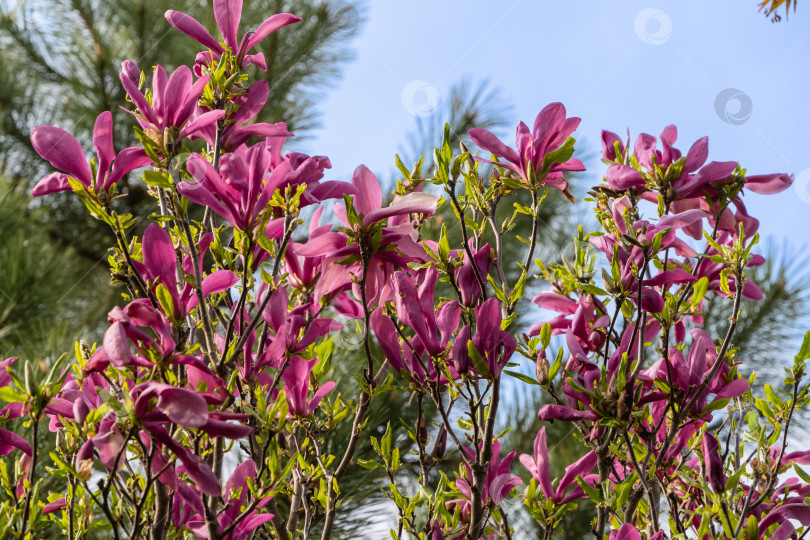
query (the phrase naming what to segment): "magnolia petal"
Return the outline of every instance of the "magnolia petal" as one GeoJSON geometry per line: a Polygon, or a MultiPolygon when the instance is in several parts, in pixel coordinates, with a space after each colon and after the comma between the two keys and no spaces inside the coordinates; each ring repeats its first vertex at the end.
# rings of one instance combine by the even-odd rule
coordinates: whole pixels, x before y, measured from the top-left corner
{"type": "Polygon", "coordinates": [[[308,404],[307,415],[309,415],[313,413],[325,395],[333,389],[335,385],[335,381],[329,381],[319,387],[317,391],[313,395],[313,397],[308,404]]]}
{"type": "Polygon", "coordinates": [[[554,493],[551,482],[550,470],[550,466],[548,458],[547,439],[545,426],[542,426],[538,432],[534,442],[534,460],[536,464],[536,471],[537,475],[535,478],[538,482],[544,495],[549,499],[554,499],[554,493]]]}
{"type": "Polygon", "coordinates": [[[606,179],[610,187],[619,190],[625,190],[633,188],[644,188],[645,184],[644,180],[639,171],[632,167],[621,163],[610,165],[606,172],[606,179]]]}
{"type": "Polygon", "coordinates": [[[173,10],[169,10],[164,14],[169,24],[206,47],[220,54],[224,52],[222,47],[200,23],[192,17],[184,13],[173,10]]]}
{"type": "Polygon", "coordinates": [[[387,360],[396,371],[400,371],[403,369],[402,354],[398,335],[395,327],[393,323],[382,311],[382,307],[378,307],[371,315],[370,325],[387,360]]]}
{"type": "Polygon", "coordinates": [[[134,147],[129,147],[122,150],[115,158],[111,172],[104,185],[100,189],[108,190],[112,185],[116,183],[126,174],[136,169],[147,167],[152,163],[152,159],[148,156],[142,148],[134,147]]]}
{"type": "Polygon", "coordinates": [[[639,532],[633,525],[629,523],[624,523],[618,531],[615,537],[611,536],[611,540],[642,540],[641,534],[639,532]]]}
{"type": "Polygon", "coordinates": [[[576,478],[580,476],[585,476],[593,470],[597,463],[598,459],[595,451],[591,451],[566,468],[563,476],[560,480],[556,495],[557,499],[560,500],[565,490],[571,485],[576,483],[576,478]]]}
{"type": "Polygon", "coordinates": [[[779,193],[789,188],[793,183],[794,179],[793,175],[779,173],[779,174],[756,175],[746,177],[744,187],[751,191],[760,194],[774,194],[779,193]]]}
{"type": "Polygon", "coordinates": [[[205,277],[202,282],[202,294],[205,296],[222,292],[232,287],[239,281],[239,277],[233,272],[229,270],[219,270],[205,277]]]}
{"type": "Polygon", "coordinates": [[[677,284],[697,281],[696,277],[682,269],[664,270],[652,278],[644,281],[644,286],[657,286],[667,284],[677,284]]]}
{"type": "Polygon", "coordinates": [[[249,426],[229,422],[212,418],[209,418],[206,424],[200,427],[201,430],[214,437],[225,437],[231,439],[240,439],[248,436],[253,432],[253,428],[249,426]]]}
{"type": "Polygon", "coordinates": [[[46,176],[39,181],[31,192],[32,196],[37,197],[59,192],[72,190],[69,183],[69,176],[63,173],[55,172],[46,176]]]}
{"type": "Polygon", "coordinates": [[[105,354],[114,366],[120,368],[129,364],[131,356],[129,340],[126,334],[123,323],[116,321],[107,330],[104,335],[102,346],[105,354]]]}
{"type": "Polygon", "coordinates": [[[109,111],[105,111],[98,116],[94,127],[93,142],[95,148],[98,156],[98,173],[100,179],[109,171],[110,164],[115,157],[115,150],[113,142],[113,128],[112,113],[109,111]]]}
{"type": "Polygon", "coordinates": [[[143,261],[147,268],[171,291],[176,288],[176,266],[177,264],[175,252],[171,238],[165,230],[155,223],[150,223],[145,230],[142,241],[143,261]]]}
{"type": "Polygon", "coordinates": [[[44,505],[41,512],[44,516],[45,515],[61,510],[66,507],[66,502],[64,496],[51,503],[44,505]]]}
{"type": "Polygon", "coordinates": [[[514,164],[519,163],[520,159],[517,153],[511,148],[507,146],[497,137],[488,130],[481,128],[472,128],[468,133],[472,141],[481,148],[500,158],[504,158],[514,164]]]}
{"type": "Polygon", "coordinates": [[[386,218],[393,216],[411,214],[425,214],[432,215],[435,211],[439,197],[421,192],[412,192],[400,198],[389,206],[385,208],[378,208],[366,214],[363,220],[363,224],[367,225],[374,222],[378,222],[386,218]]]}
{"type": "Polygon", "coordinates": [[[734,398],[742,396],[750,387],[749,383],[743,379],[737,379],[724,386],[716,395],[716,399],[729,398],[734,398]]]}
{"type": "Polygon", "coordinates": [[[306,244],[298,246],[296,251],[299,256],[308,257],[320,256],[333,253],[339,249],[346,247],[347,242],[347,238],[344,234],[336,232],[330,232],[318,236],[309,240],[306,244]]]}
{"type": "Polygon", "coordinates": [[[165,414],[172,422],[185,427],[200,427],[205,425],[209,420],[208,406],[204,398],[192,390],[166,385],[157,391],[158,397],[156,408],[165,414]]]}
{"type": "Polygon", "coordinates": [[[186,137],[216,122],[226,114],[226,110],[214,110],[201,114],[189,122],[183,127],[178,136],[178,140],[186,137]]]}
{"type": "Polygon", "coordinates": [[[235,53],[238,48],[238,27],[240,22],[242,9],[243,0],[214,0],[213,6],[215,19],[222,33],[226,45],[235,53]]]}
{"type": "Polygon", "coordinates": [[[343,195],[355,195],[359,192],[353,185],[346,182],[338,181],[324,181],[308,190],[309,194],[313,196],[316,200],[322,201],[326,199],[339,199],[343,197],[343,195]]]}
{"type": "Polygon", "coordinates": [[[538,414],[538,418],[545,421],[554,420],[572,421],[573,420],[595,420],[599,418],[595,412],[591,411],[582,411],[559,405],[549,404],[540,407],[538,414]]]}
{"type": "Polygon", "coordinates": [[[579,304],[566,296],[555,292],[548,291],[540,293],[532,298],[531,301],[539,307],[565,314],[574,314],[579,304]]]}
{"type": "Polygon", "coordinates": [[[126,73],[122,72],[119,76],[125,91],[135,105],[137,109],[143,116],[146,121],[154,125],[158,125],[159,121],[152,108],[147,101],[144,95],[134,82],[128,77],[126,73]]]}
{"type": "Polygon", "coordinates": [[[52,126],[39,126],[32,131],[31,138],[32,145],[38,154],[55,168],[67,173],[89,187],[92,180],[91,172],[82,148],[78,141],[71,135],[62,129],[52,126]]]}
{"type": "Polygon", "coordinates": [[[183,181],[179,183],[177,187],[178,192],[184,197],[193,202],[200,205],[209,207],[219,215],[230,222],[233,222],[234,217],[230,210],[205,188],[201,185],[197,183],[183,181]]]}
{"type": "Polygon", "coordinates": [[[22,450],[26,454],[30,456],[32,455],[32,450],[28,441],[19,435],[11,431],[0,429],[0,455],[7,455],[15,448],[22,450]]]}
{"type": "Polygon", "coordinates": [[[724,493],[726,479],[723,470],[723,462],[720,456],[719,449],[719,444],[717,440],[709,431],[705,431],[702,440],[702,448],[703,460],[707,479],[715,493],[724,493]]]}
{"type": "Polygon", "coordinates": [[[248,37],[246,51],[251,49],[271,33],[284,26],[298,22],[303,19],[289,13],[281,13],[272,16],[261,23],[254,33],[248,37]]]}
{"type": "MultiPolygon", "coordinates": [[[[357,194],[354,198],[354,207],[357,212],[363,215],[368,215],[374,211],[380,209],[382,204],[382,193],[380,183],[374,174],[364,165],[360,165],[355,169],[351,182],[357,190],[357,194]]],[[[363,223],[369,223],[365,218],[363,223]]]]}

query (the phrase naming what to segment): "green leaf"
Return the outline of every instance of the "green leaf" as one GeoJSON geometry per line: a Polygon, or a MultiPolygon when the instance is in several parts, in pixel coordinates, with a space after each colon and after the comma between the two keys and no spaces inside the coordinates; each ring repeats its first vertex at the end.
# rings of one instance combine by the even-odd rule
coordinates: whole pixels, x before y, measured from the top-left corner
{"type": "Polygon", "coordinates": [[[381,451],[383,452],[383,456],[387,461],[390,457],[392,444],[392,433],[390,421],[387,426],[386,430],[381,440],[381,451]]]}
{"type": "Polygon", "coordinates": [[[372,460],[359,459],[355,462],[362,467],[368,470],[374,470],[380,468],[381,466],[380,464],[372,460]]]}
{"type": "Polygon", "coordinates": [[[696,309],[704,297],[707,291],[708,287],[708,279],[705,277],[701,277],[698,281],[694,283],[693,288],[693,292],[690,301],[690,306],[693,310],[696,309]]]}
{"type": "Polygon", "coordinates": [[[707,414],[710,412],[722,409],[726,407],[731,400],[728,398],[721,398],[714,401],[710,403],[701,411],[700,416],[707,414]]]}
{"type": "Polygon", "coordinates": [[[486,363],[477,350],[473,344],[471,340],[467,342],[467,346],[469,357],[476,371],[485,377],[489,377],[489,372],[486,363]]]}
{"type": "Polygon", "coordinates": [[[768,401],[773,404],[781,407],[783,405],[783,401],[774,391],[771,385],[765,383],[764,388],[765,395],[768,401]]]}
{"type": "Polygon", "coordinates": [[[169,319],[173,320],[174,316],[174,308],[172,296],[166,287],[160,282],[155,289],[155,295],[164,312],[169,319]]]}
{"type": "Polygon", "coordinates": [[[800,362],[810,359],[810,332],[806,332],[802,345],[799,352],[796,357],[796,360],[800,362]]]}
{"type": "Polygon", "coordinates": [[[173,185],[172,180],[170,176],[153,170],[146,170],[143,174],[143,179],[146,184],[150,186],[166,189],[171,189],[173,185]]]}
{"type": "Polygon", "coordinates": [[[754,515],[750,515],[746,523],[745,530],[745,540],[759,540],[760,534],[759,525],[757,519],[754,515]]]}
{"type": "Polygon", "coordinates": [[[15,391],[11,386],[0,387],[0,399],[8,403],[22,403],[28,400],[26,396],[20,393],[15,391]]]}
{"type": "Polygon", "coordinates": [[[540,386],[539,382],[532,378],[524,374],[517,372],[509,370],[503,370],[503,372],[524,382],[528,384],[533,385],[540,386]]]}
{"type": "Polygon", "coordinates": [[[603,503],[603,498],[600,489],[596,487],[592,487],[583,480],[581,476],[576,477],[576,481],[586,494],[588,499],[597,504],[603,503]]]}
{"type": "Polygon", "coordinates": [[[795,463],[793,463],[795,471],[796,471],[799,476],[805,483],[809,483],[810,485],[810,475],[795,463]]]}
{"type": "Polygon", "coordinates": [[[539,335],[540,340],[543,349],[546,349],[549,345],[551,337],[551,327],[549,323],[544,323],[541,328],[539,335]]]}

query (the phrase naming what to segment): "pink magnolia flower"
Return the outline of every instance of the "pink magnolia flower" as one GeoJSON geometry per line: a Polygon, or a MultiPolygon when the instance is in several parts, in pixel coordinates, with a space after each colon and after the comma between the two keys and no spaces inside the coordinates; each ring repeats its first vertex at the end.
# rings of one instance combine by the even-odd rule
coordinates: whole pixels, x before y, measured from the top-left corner
{"type": "Polygon", "coordinates": [[[713,490],[717,493],[721,493],[725,490],[726,478],[723,469],[723,463],[719,451],[719,444],[716,438],[707,430],[703,433],[701,448],[702,446],[703,461],[706,473],[706,477],[713,490]]]}
{"type": "Polygon", "coordinates": [[[460,318],[461,308],[456,301],[445,302],[438,309],[434,308],[435,287],[438,277],[437,269],[432,266],[420,273],[421,283],[417,285],[407,273],[400,271],[393,274],[394,301],[395,309],[400,322],[413,329],[418,339],[430,356],[437,357],[445,352],[452,333],[457,329],[460,318]]]}
{"type": "MultiPolygon", "coordinates": [[[[205,158],[198,154],[192,154],[187,161],[187,169],[196,182],[180,182],[177,187],[179,193],[193,202],[210,208],[241,231],[252,231],[262,222],[263,214],[268,208],[268,203],[275,192],[288,186],[296,187],[302,184],[307,186],[302,206],[353,192],[352,187],[343,182],[330,182],[320,183],[324,168],[330,166],[328,160],[319,156],[312,157],[296,154],[274,163],[274,150],[262,142],[251,147],[243,146],[222,157],[219,173],[205,158]]],[[[268,226],[267,233],[275,230],[268,226]]]]}
{"type": "Polygon", "coordinates": [[[289,408],[289,415],[294,416],[307,416],[313,413],[325,395],[331,391],[335,385],[334,381],[327,382],[315,390],[312,398],[308,398],[310,386],[310,375],[319,359],[305,360],[297,356],[292,356],[289,361],[289,365],[282,375],[282,379],[285,385],[285,393],[289,408]]]}
{"type": "Polygon", "coordinates": [[[489,298],[475,310],[476,327],[475,334],[470,338],[471,330],[468,324],[459,331],[453,350],[454,363],[458,362],[457,366],[465,366],[474,367],[470,365],[468,341],[483,361],[487,373],[480,373],[482,376],[496,378],[517,348],[517,339],[509,332],[501,329],[502,316],[500,306],[496,298],[489,298]]]}
{"type": "MultiPolygon", "coordinates": [[[[349,282],[350,273],[359,277],[362,273],[361,249],[356,240],[363,238],[370,250],[365,294],[372,308],[379,299],[385,300],[391,295],[390,278],[396,266],[404,267],[410,262],[423,261],[425,256],[424,250],[416,241],[418,233],[410,221],[396,226],[386,226],[385,221],[390,217],[421,214],[432,215],[435,211],[439,197],[419,192],[413,192],[398,199],[387,207],[382,208],[382,191],[378,180],[370,170],[362,165],[355,170],[352,180],[356,193],[353,198],[353,207],[360,222],[350,223],[345,206],[339,203],[334,208],[343,230],[324,233],[312,238],[296,252],[303,257],[318,257],[328,252],[329,257],[323,261],[325,275],[333,267],[330,279],[335,281],[334,285],[323,277],[321,279],[322,287],[329,289],[342,286],[349,282]],[[351,261],[346,268],[332,264],[337,261],[351,261]],[[380,237],[374,239],[374,233],[379,229],[380,237]]],[[[362,298],[358,283],[354,284],[354,294],[357,299],[362,298]]]]}
{"type": "Polygon", "coordinates": [[[519,460],[537,482],[546,498],[553,501],[557,504],[562,505],[575,499],[585,497],[584,491],[576,482],[577,477],[584,477],[595,467],[597,460],[595,452],[591,451],[581,458],[567,467],[564,476],[560,479],[557,489],[553,489],[551,478],[545,426],[541,426],[534,442],[534,455],[522,454],[519,460]],[[575,486],[571,493],[566,496],[565,492],[571,485],[575,486]]]}
{"type": "MultiPolygon", "coordinates": [[[[504,160],[497,164],[512,171],[530,185],[545,185],[563,190],[567,190],[567,183],[564,179],[563,171],[584,171],[585,167],[579,159],[571,158],[572,148],[570,152],[558,156],[553,153],[564,147],[569,137],[577,128],[581,119],[576,117],[566,118],[566,111],[563,103],[551,103],[541,110],[535,120],[532,131],[522,122],[517,126],[516,141],[517,151],[507,146],[489,131],[481,128],[474,128],[469,131],[470,138],[481,148],[504,160]]],[[[495,162],[476,157],[479,161],[493,163],[495,162]]]]}
{"type": "Polygon", "coordinates": [[[475,273],[473,265],[474,263],[485,284],[492,264],[492,249],[488,243],[484,244],[479,250],[475,250],[473,246],[473,241],[471,238],[470,243],[470,251],[473,255],[473,261],[469,260],[464,251],[464,259],[462,265],[456,269],[455,274],[456,283],[461,293],[461,298],[462,304],[466,307],[472,307],[477,303],[482,294],[481,288],[475,273]]]}
{"type": "MultiPolygon", "coordinates": [[[[256,370],[268,365],[276,368],[282,365],[284,358],[297,356],[304,353],[308,347],[327,334],[341,329],[342,325],[333,319],[322,317],[310,318],[311,306],[307,304],[301,305],[292,310],[288,308],[288,295],[285,287],[280,287],[271,293],[271,297],[265,309],[260,315],[274,333],[273,337],[269,338],[269,343],[255,365],[256,370]]],[[[261,283],[257,291],[257,303],[262,304],[267,290],[267,284],[261,283]]]]}
{"type": "MultiPolygon", "coordinates": [[[[28,441],[16,433],[10,430],[0,429],[0,456],[9,455],[15,448],[19,449],[29,456],[33,453],[28,441]]],[[[0,420],[9,420],[21,417],[23,414],[23,408],[21,403],[9,403],[0,410],[0,420]]],[[[18,357],[10,357],[0,362],[0,387],[8,386],[12,379],[7,370],[18,360],[18,357]]]]}
{"type": "Polygon", "coordinates": [[[196,82],[192,82],[193,76],[188,66],[179,66],[168,79],[163,66],[157,65],[153,73],[151,103],[132,80],[130,67],[124,62],[120,79],[125,90],[138,112],[130,111],[135,117],[146,135],[161,147],[166,147],[214,123],[225,115],[225,110],[215,110],[196,115],[197,103],[209,79],[207,75],[199,78],[196,82]]]}
{"type": "MultiPolygon", "coordinates": [[[[236,110],[228,116],[222,129],[220,143],[223,154],[230,153],[249,141],[253,137],[268,137],[282,139],[294,135],[288,131],[286,123],[280,122],[273,124],[258,122],[250,122],[264,107],[269,95],[269,82],[262,80],[252,83],[245,93],[234,98],[232,102],[236,110]]],[[[215,143],[217,126],[213,124],[208,124],[189,137],[193,139],[202,138],[213,147],[215,143]]]]}
{"type": "Polygon", "coordinates": [[[32,196],[41,196],[53,193],[71,190],[68,178],[75,178],[93,192],[109,194],[110,189],[128,173],[136,169],[148,166],[152,161],[141,148],[129,147],[116,154],[113,143],[112,115],[108,110],[98,116],[95,124],[93,141],[97,154],[96,169],[91,171],[80,144],[74,137],[62,129],[52,126],[39,126],[32,131],[31,139],[33,147],[40,156],[61,172],[51,173],[39,181],[32,191],[32,196]]]}
{"type": "MultiPolygon", "coordinates": [[[[511,452],[501,459],[500,455],[501,449],[500,444],[497,440],[492,443],[492,458],[488,467],[482,491],[482,499],[485,505],[491,507],[498,507],[514,487],[522,484],[522,480],[517,476],[512,475],[510,471],[512,462],[517,452],[511,452]]],[[[471,469],[465,464],[466,475],[455,480],[456,488],[465,499],[455,502],[462,504],[462,515],[468,515],[472,498],[471,484],[473,477],[471,469]]],[[[475,452],[473,448],[466,447],[462,449],[470,459],[475,459],[475,452]]]]}
{"type": "Polygon", "coordinates": [[[552,335],[562,334],[570,329],[584,350],[589,352],[600,348],[604,342],[605,336],[605,330],[608,326],[610,319],[605,313],[604,307],[600,304],[590,295],[584,296],[575,301],[567,296],[554,291],[545,291],[530,299],[536,306],[561,314],[548,321],[538,322],[529,329],[529,336],[535,336],[539,334],[545,323],[550,325],[552,335]]]}
{"type": "Polygon", "coordinates": [[[699,412],[708,404],[709,396],[713,394],[712,402],[718,399],[739,397],[749,389],[749,383],[743,379],[727,380],[730,369],[725,359],[718,359],[715,346],[708,334],[702,329],[695,328],[690,331],[693,341],[689,351],[688,360],[680,350],[674,347],[669,349],[670,364],[668,368],[665,359],[661,358],[648,368],[640,372],[639,379],[651,381],[661,379],[679,388],[690,398],[712,370],[715,362],[719,361],[723,363],[695,403],[695,411],[699,412]]]}
{"type": "MultiPolygon", "coordinates": [[[[642,540],[642,536],[636,527],[629,523],[625,523],[616,531],[611,531],[609,535],[609,540],[642,540]]],[[[658,531],[647,540],[662,540],[665,538],[664,531],[658,531]]]]}
{"type": "Polygon", "coordinates": [[[461,306],[455,301],[446,302],[434,309],[435,286],[438,276],[437,269],[430,267],[421,271],[413,278],[405,272],[397,272],[393,275],[394,305],[398,322],[412,329],[415,335],[408,338],[407,343],[402,342],[394,324],[383,312],[382,305],[371,314],[371,326],[388,361],[394,368],[410,379],[424,383],[428,380],[443,384],[447,382],[444,376],[436,372],[433,360],[444,354],[447,349],[450,339],[458,327],[461,314],[461,306]]]}
{"type": "Polygon", "coordinates": [[[215,0],[213,5],[215,19],[223,37],[224,47],[195,19],[188,15],[172,10],[166,12],[165,17],[171,25],[209,49],[217,61],[227,50],[235,55],[239,67],[243,67],[247,64],[254,64],[267,71],[266,61],[263,53],[248,55],[247,53],[270,34],[282,27],[300,21],[300,18],[288,13],[275,14],[259,25],[255,31],[247,32],[239,41],[238,34],[238,29],[241,18],[243,4],[242,0],[215,0]]]}
{"type": "MultiPolygon", "coordinates": [[[[673,124],[665,128],[660,137],[663,149],[656,149],[656,137],[642,133],[635,142],[634,153],[638,166],[630,166],[628,157],[624,155],[625,147],[615,133],[603,131],[603,158],[611,164],[605,174],[609,187],[619,190],[632,189],[651,202],[657,202],[658,194],[648,190],[643,173],[650,177],[658,177],[660,170],[664,175],[671,166],[678,164],[681,168],[677,175],[668,180],[669,184],[663,187],[672,211],[676,213],[698,208],[711,212],[710,225],[717,221],[720,229],[736,235],[738,223],[744,223],[747,236],[753,236],[759,223],[747,214],[741,197],[736,196],[731,201],[737,209],[736,213],[726,206],[724,201],[715,201],[720,189],[735,179],[735,172],[739,166],[735,161],[706,163],[708,156],[708,138],[704,137],[695,142],[684,157],[673,145],[677,138],[677,129],[673,124]],[[617,142],[622,155],[617,158],[614,147],[617,142]]],[[[760,194],[774,194],[783,191],[792,185],[793,175],[778,174],[754,175],[743,178],[743,187],[760,194]]],[[[686,232],[697,240],[702,232],[696,225],[684,228],[686,232]]]]}
{"type": "MultiPolygon", "coordinates": [[[[143,263],[136,262],[135,266],[146,280],[156,287],[158,283],[167,290],[172,300],[173,312],[166,314],[178,321],[187,314],[198,304],[198,298],[192,285],[184,282],[182,288],[178,291],[177,271],[177,256],[170,235],[157,224],[151,223],[147,227],[142,240],[143,263]]],[[[202,296],[207,296],[228,290],[237,283],[239,278],[231,270],[219,270],[211,273],[202,280],[201,287],[202,296]]],[[[183,255],[182,268],[184,273],[192,274],[194,270],[191,255],[183,255]]],[[[197,247],[201,259],[210,244],[212,236],[205,236],[197,247]]]]}
{"type": "Polygon", "coordinates": [[[759,523],[760,538],[765,538],[767,532],[772,525],[780,524],[769,538],[784,540],[795,536],[796,529],[791,520],[796,520],[806,527],[810,527],[810,507],[803,501],[794,503],[782,505],[769,512],[759,523]]]}
{"type": "MultiPolygon", "coordinates": [[[[247,460],[238,465],[227,482],[223,491],[226,507],[218,516],[220,530],[227,528],[239,517],[243,505],[249,497],[247,478],[255,480],[257,473],[254,460],[247,460]]],[[[254,530],[273,518],[273,514],[259,512],[273,497],[265,497],[258,501],[254,510],[241,520],[230,534],[224,537],[223,540],[242,540],[251,537],[254,530]]],[[[202,501],[199,500],[199,505],[194,505],[199,512],[186,522],[189,528],[202,538],[207,537],[207,528],[202,507],[202,501]]],[[[194,498],[199,499],[199,495],[192,492],[194,498]]]]}

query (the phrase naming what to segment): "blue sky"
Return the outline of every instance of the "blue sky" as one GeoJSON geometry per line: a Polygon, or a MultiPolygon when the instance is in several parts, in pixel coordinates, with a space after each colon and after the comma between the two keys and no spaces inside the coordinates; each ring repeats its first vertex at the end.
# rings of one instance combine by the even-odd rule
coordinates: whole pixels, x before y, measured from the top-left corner
{"type": "MultiPolygon", "coordinates": [[[[808,97],[810,46],[810,11],[800,8],[787,20],[775,25],[758,12],[754,0],[699,2],[673,1],[548,2],[521,0],[498,2],[443,0],[415,0],[407,2],[368,2],[365,25],[356,32],[355,47],[357,56],[322,104],[323,126],[306,145],[309,152],[329,155],[334,167],[329,177],[347,179],[356,165],[363,163],[381,174],[391,169],[394,153],[403,148],[419,114],[430,114],[432,99],[447,95],[450,87],[464,77],[491,80],[513,105],[512,126],[521,120],[531,123],[539,110],[550,101],[563,101],[570,114],[584,119],[576,135],[592,154],[598,150],[601,128],[623,133],[629,127],[633,139],[640,131],[657,135],[672,122],[679,127],[679,147],[685,152],[698,137],[709,135],[711,160],[739,160],[751,173],[792,172],[805,189],[810,178],[810,101],[808,97]]],[[[760,233],[771,239],[789,238],[793,245],[806,247],[805,233],[810,229],[810,191],[799,187],[775,196],[748,195],[745,200],[750,212],[761,220],[760,233]]],[[[597,160],[588,164],[593,186],[601,177],[605,166],[597,160]]],[[[501,134],[507,142],[513,140],[511,127],[501,134]]]]}

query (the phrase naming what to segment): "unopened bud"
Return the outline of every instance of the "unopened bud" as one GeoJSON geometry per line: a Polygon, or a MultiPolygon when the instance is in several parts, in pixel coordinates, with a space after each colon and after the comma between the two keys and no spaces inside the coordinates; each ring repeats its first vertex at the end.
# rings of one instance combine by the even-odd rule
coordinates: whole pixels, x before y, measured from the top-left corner
{"type": "Polygon", "coordinates": [[[420,415],[415,424],[415,429],[417,438],[417,442],[422,446],[428,445],[429,439],[424,416],[420,414],[420,415]]]}
{"type": "Polygon", "coordinates": [[[34,386],[34,382],[32,372],[32,367],[30,361],[26,360],[24,367],[24,379],[25,389],[28,395],[32,396],[36,395],[36,390],[34,386]]]}
{"type": "Polygon", "coordinates": [[[441,459],[444,455],[446,450],[447,440],[447,430],[442,426],[439,431],[433,453],[435,459],[441,459]]]}
{"type": "Polygon", "coordinates": [[[542,386],[546,386],[549,382],[549,375],[550,365],[548,359],[547,359],[545,350],[541,350],[538,354],[536,362],[536,376],[537,380],[542,386]]]}
{"type": "Polygon", "coordinates": [[[74,419],[77,424],[83,424],[89,412],[89,408],[83,398],[79,398],[74,401],[73,408],[74,419]]]}
{"type": "MultiPolygon", "coordinates": [[[[475,162],[471,155],[468,155],[465,161],[465,171],[469,174],[471,173],[474,167],[475,162]]],[[[466,146],[462,140],[459,144],[462,153],[469,153],[469,149],[466,146]]]]}

